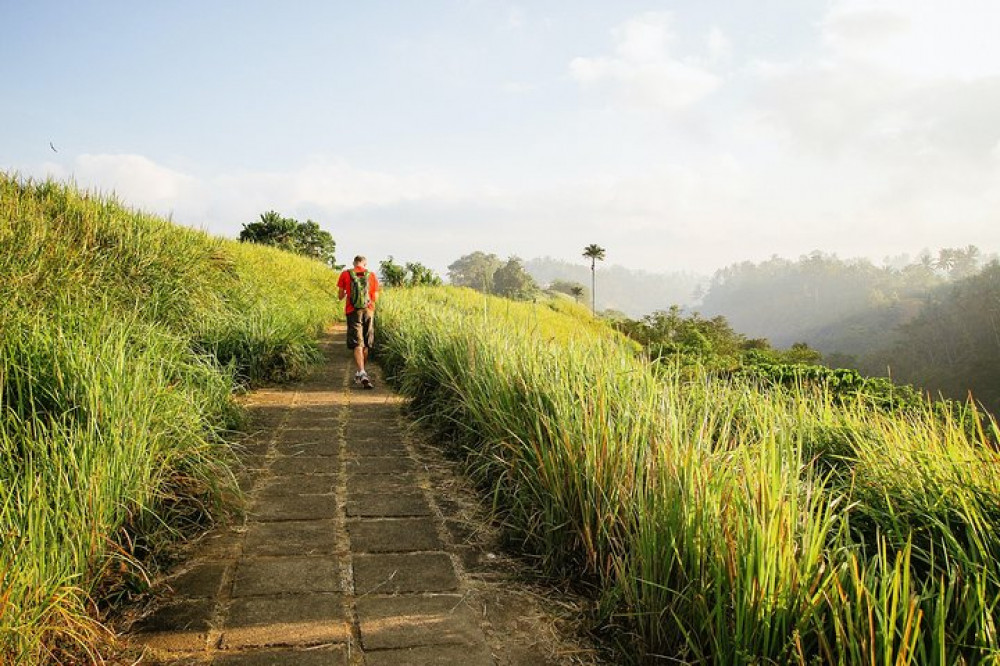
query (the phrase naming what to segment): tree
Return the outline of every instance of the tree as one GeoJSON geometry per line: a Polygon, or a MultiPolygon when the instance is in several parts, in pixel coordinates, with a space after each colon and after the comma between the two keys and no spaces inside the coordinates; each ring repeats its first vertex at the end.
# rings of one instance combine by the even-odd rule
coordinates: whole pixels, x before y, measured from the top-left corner
{"type": "Polygon", "coordinates": [[[243,225],[239,238],[240,242],[250,242],[274,246],[290,252],[301,254],[321,261],[330,266],[335,266],[335,254],[336,244],[329,232],[321,229],[317,223],[311,220],[301,223],[292,218],[286,218],[272,210],[261,215],[258,221],[243,225]]]}
{"type": "Polygon", "coordinates": [[[591,244],[585,247],[582,257],[591,259],[592,285],[592,310],[596,313],[596,260],[604,261],[605,257],[605,249],[596,244],[591,244]]]}
{"type": "Polygon", "coordinates": [[[406,277],[406,269],[402,266],[395,263],[391,255],[386,259],[379,263],[379,272],[381,283],[387,287],[400,287],[405,285],[406,277]]]}
{"type": "Polygon", "coordinates": [[[298,223],[293,219],[284,217],[272,210],[260,215],[259,221],[244,225],[239,237],[240,242],[250,242],[275,246],[290,251],[295,251],[295,233],[298,223]]]}
{"type": "Polygon", "coordinates": [[[387,259],[381,262],[379,266],[381,282],[388,287],[419,286],[441,286],[442,279],[429,268],[418,262],[406,262],[405,267],[394,262],[394,258],[390,255],[387,259]]]}
{"type": "Polygon", "coordinates": [[[578,282],[561,279],[555,279],[548,285],[548,291],[564,294],[571,296],[578,302],[581,297],[586,293],[585,287],[578,282]]]}
{"type": "Polygon", "coordinates": [[[303,223],[299,223],[294,233],[296,241],[296,251],[307,256],[317,259],[332,267],[335,263],[335,252],[336,244],[330,233],[320,228],[316,222],[308,219],[303,223]]]}
{"type": "Polygon", "coordinates": [[[470,254],[461,257],[448,266],[448,276],[451,283],[457,286],[464,286],[488,293],[493,289],[494,274],[503,264],[502,260],[495,254],[487,254],[481,251],[476,251],[470,254]]]}
{"type": "Polygon", "coordinates": [[[407,283],[410,286],[440,286],[442,283],[442,279],[429,268],[418,262],[407,262],[406,269],[408,274],[407,283]]]}
{"type": "Polygon", "coordinates": [[[809,347],[808,343],[798,342],[792,345],[791,348],[781,353],[782,360],[787,363],[797,364],[818,365],[822,359],[822,355],[817,351],[809,347]]]}
{"type": "Polygon", "coordinates": [[[494,274],[493,293],[500,296],[517,300],[527,300],[533,297],[538,291],[538,287],[533,278],[525,270],[519,258],[511,256],[505,264],[496,270],[494,274]]]}

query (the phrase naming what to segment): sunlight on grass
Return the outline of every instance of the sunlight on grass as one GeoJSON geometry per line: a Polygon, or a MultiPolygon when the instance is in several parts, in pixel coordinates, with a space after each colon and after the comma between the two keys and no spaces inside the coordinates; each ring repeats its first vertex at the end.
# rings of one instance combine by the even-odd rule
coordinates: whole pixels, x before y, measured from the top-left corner
{"type": "Polygon", "coordinates": [[[633,346],[579,308],[559,313],[547,304],[516,304],[454,288],[390,291],[381,304],[379,356],[424,423],[451,442],[475,478],[501,508],[512,541],[539,561],[549,573],[591,585],[601,600],[602,619],[619,641],[624,655],[638,663],[662,660],[718,664],[774,663],[940,664],[995,662],[1000,654],[996,627],[1000,597],[1000,461],[996,423],[980,413],[959,422],[932,405],[900,412],[832,396],[822,388],[765,386],[743,377],[721,378],[697,366],[654,371],[633,346]]]}

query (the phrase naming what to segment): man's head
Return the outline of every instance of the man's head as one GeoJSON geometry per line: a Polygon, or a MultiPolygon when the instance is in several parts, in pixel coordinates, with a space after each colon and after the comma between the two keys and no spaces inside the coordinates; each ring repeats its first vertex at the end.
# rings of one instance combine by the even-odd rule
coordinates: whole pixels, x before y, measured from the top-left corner
{"type": "Polygon", "coordinates": [[[356,269],[361,268],[365,268],[367,263],[367,258],[361,255],[359,255],[354,258],[353,264],[356,269]]]}

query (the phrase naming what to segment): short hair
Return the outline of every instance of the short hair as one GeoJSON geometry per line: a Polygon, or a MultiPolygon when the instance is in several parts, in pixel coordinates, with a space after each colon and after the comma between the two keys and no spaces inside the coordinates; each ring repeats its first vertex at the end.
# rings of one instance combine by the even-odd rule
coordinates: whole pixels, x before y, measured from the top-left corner
{"type": "Polygon", "coordinates": [[[367,260],[365,256],[361,255],[356,255],[353,261],[354,265],[360,265],[358,264],[366,263],[367,260]]]}

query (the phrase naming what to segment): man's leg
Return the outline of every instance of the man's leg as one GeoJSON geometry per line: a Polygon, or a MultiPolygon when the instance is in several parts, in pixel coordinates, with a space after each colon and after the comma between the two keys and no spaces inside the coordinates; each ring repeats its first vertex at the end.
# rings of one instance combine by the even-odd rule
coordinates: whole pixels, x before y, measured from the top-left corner
{"type": "Polygon", "coordinates": [[[347,345],[353,355],[357,368],[356,379],[364,370],[365,355],[364,352],[364,335],[363,324],[360,317],[361,313],[353,311],[347,315],[347,345]]]}
{"type": "MultiPolygon", "coordinates": [[[[362,319],[362,335],[360,344],[362,364],[367,363],[369,357],[369,353],[374,340],[372,324],[373,320],[370,310],[365,310],[362,319]]],[[[366,372],[363,372],[361,382],[363,387],[369,389],[373,388],[371,381],[366,372]]]]}

